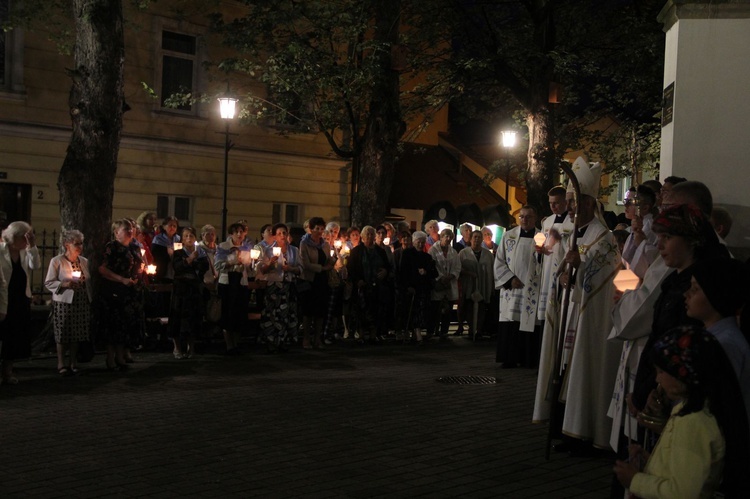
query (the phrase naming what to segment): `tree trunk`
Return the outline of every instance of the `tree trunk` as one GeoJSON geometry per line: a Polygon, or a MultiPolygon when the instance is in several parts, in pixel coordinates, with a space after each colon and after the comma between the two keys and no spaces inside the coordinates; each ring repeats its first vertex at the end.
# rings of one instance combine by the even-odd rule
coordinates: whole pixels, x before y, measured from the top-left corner
{"type": "Polygon", "coordinates": [[[375,34],[375,39],[380,45],[380,49],[375,56],[380,67],[379,76],[373,83],[372,99],[359,157],[359,169],[357,177],[358,189],[353,198],[351,218],[352,224],[361,228],[363,225],[381,223],[385,216],[394,176],[395,163],[397,159],[399,141],[404,130],[399,99],[400,93],[399,73],[392,68],[390,47],[398,42],[400,0],[385,0],[377,3],[375,34]]]}
{"type": "Polygon", "coordinates": [[[528,167],[528,174],[526,179],[527,199],[527,204],[534,206],[539,212],[540,216],[549,214],[548,191],[553,187],[555,175],[556,164],[551,118],[547,109],[527,114],[527,125],[529,132],[528,167]]]}
{"type": "Polygon", "coordinates": [[[72,125],[72,137],[58,178],[59,202],[62,229],[79,229],[85,234],[85,254],[90,260],[91,275],[96,277],[104,246],[111,238],[110,226],[116,169],[122,127],[124,46],[122,0],[74,0],[73,5],[76,30],[76,41],[74,55],[75,69],[69,71],[72,81],[69,103],[72,125]]]}

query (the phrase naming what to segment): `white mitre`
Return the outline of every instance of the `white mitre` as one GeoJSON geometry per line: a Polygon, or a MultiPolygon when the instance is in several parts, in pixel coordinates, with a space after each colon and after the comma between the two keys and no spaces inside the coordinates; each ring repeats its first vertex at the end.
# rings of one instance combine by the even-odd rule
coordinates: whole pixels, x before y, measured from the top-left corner
{"type": "MultiPolygon", "coordinates": [[[[601,166],[598,162],[591,165],[584,158],[579,156],[572,165],[572,169],[579,183],[582,195],[587,195],[598,200],[600,186],[601,166]]],[[[574,192],[573,185],[569,180],[567,192],[574,192]]]]}

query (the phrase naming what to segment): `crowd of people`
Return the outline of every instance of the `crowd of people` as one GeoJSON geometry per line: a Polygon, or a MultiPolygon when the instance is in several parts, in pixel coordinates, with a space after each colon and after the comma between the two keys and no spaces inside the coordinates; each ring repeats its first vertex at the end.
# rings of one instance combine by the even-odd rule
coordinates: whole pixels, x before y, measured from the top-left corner
{"type": "MultiPolygon", "coordinates": [[[[731,215],[713,206],[712,194],[704,184],[675,177],[646,182],[630,192],[625,204],[626,224],[607,225],[598,201],[600,168],[580,159],[573,164],[580,190],[558,186],[548,192],[551,215],[540,221],[534,206],[521,207],[517,226],[505,231],[497,244],[490,228],[459,225],[460,239],[433,219],[414,232],[405,223],[347,228],[314,216],[305,223],[305,234],[296,242],[285,223],[263,225],[258,242],[249,237],[246,221],[232,223],[221,242],[214,226],[180,227],[177,219],[168,216],[157,226],[154,212],[115,221],[99,267],[92,269],[82,254],[84,235],[79,229],[62,232],[61,253],[50,261],[44,285],[52,294],[52,317],[59,375],[76,374],[79,343],[91,340],[92,329],[106,349],[106,368],[125,371],[143,340],[148,319],[165,317],[174,359],[193,358],[197,339],[208,323],[222,333],[227,355],[239,355],[242,336],[249,331],[252,305],[259,314],[256,330],[270,355],[298,346],[317,350],[334,341],[382,342],[389,338],[418,345],[433,337],[445,341],[454,318],[459,323],[454,335],[468,334],[472,338],[497,329],[496,361],[504,368],[538,368],[533,421],[548,422],[557,442],[555,450],[581,454],[595,448],[616,450],[620,458],[614,467],[613,498],[628,492],[639,497],[710,497],[717,489],[733,498],[745,491],[750,479],[750,319],[740,317],[748,314],[748,266],[732,258],[722,239],[731,228],[731,215]],[[617,276],[626,271],[638,282],[625,291],[616,288],[617,276]],[[100,278],[96,294],[92,293],[92,273],[100,278]]],[[[3,231],[0,252],[0,330],[3,385],[18,383],[12,362],[30,354],[30,271],[42,267],[33,231],[26,222],[13,222],[3,231]]]]}

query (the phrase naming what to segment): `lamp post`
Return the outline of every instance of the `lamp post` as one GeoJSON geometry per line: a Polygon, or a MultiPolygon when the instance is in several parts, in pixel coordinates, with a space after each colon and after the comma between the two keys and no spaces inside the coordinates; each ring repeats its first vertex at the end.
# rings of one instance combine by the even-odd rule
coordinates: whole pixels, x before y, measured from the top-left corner
{"type": "Polygon", "coordinates": [[[501,144],[506,152],[505,156],[506,158],[505,199],[510,212],[510,203],[508,199],[509,195],[509,189],[510,171],[511,167],[510,162],[510,150],[515,146],[516,138],[516,131],[501,131],[501,144]]]}
{"type": "Polygon", "coordinates": [[[233,145],[230,140],[230,123],[234,116],[237,99],[225,96],[217,99],[220,104],[220,113],[221,117],[225,122],[225,135],[224,168],[223,191],[222,220],[222,237],[226,237],[227,233],[227,199],[228,177],[228,157],[229,151],[233,145]]]}

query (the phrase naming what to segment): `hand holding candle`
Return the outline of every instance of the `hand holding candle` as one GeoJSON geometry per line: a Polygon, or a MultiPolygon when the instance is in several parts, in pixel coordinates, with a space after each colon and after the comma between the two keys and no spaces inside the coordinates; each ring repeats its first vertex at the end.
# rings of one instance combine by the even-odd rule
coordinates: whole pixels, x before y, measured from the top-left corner
{"type": "Polygon", "coordinates": [[[155,275],[156,273],[157,267],[155,266],[157,265],[149,264],[146,269],[146,273],[149,275],[155,275]]]}
{"type": "Polygon", "coordinates": [[[81,277],[82,273],[78,270],[74,270],[73,272],[72,270],[72,277],[74,281],[78,281],[81,277]]]}
{"type": "Polygon", "coordinates": [[[276,258],[277,257],[281,256],[282,251],[280,247],[273,247],[273,254],[276,258]]]}

